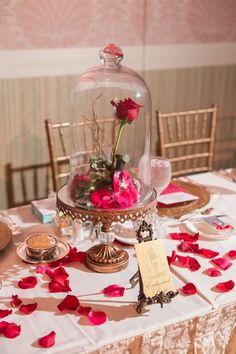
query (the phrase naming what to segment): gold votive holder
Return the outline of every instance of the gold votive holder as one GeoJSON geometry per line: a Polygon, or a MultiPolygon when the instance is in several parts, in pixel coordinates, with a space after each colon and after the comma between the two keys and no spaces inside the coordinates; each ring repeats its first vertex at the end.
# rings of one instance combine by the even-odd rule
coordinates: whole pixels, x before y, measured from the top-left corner
{"type": "Polygon", "coordinates": [[[57,246],[58,241],[56,237],[52,235],[45,233],[41,233],[37,234],[31,235],[25,240],[26,248],[26,252],[29,257],[40,260],[49,259],[55,254],[57,246]]]}

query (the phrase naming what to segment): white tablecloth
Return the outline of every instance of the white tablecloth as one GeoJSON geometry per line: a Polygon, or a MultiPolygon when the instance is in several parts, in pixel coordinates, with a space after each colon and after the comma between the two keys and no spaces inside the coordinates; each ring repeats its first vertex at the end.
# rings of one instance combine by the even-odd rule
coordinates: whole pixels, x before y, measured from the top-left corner
{"type": "MultiPolygon", "coordinates": [[[[180,321],[188,321],[189,331],[193,320],[214,313],[214,310],[236,302],[236,290],[222,294],[212,291],[212,287],[218,282],[232,279],[236,284],[236,260],[232,267],[225,271],[222,277],[216,278],[211,278],[203,274],[203,270],[211,266],[208,259],[198,256],[202,267],[199,271],[194,272],[172,265],[173,279],[177,290],[187,282],[194,282],[199,292],[193,296],[178,295],[170,304],[164,305],[163,309],[158,305],[146,306],[146,311],[139,316],[135,310],[139,288],[130,289],[129,279],[137,271],[137,261],[132,247],[127,247],[130,256],[128,267],[118,273],[106,274],[95,273],[87,269],[84,265],[77,263],[70,264],[65,268],[69,274],[70,286],[72,290],[70,294],[78,296],[80,303],[84,306],[90,306],[95,310],[105,311],[107,315],[107,322],[99,326],[92,326],[87,319],[74,313],[66,314],[59,311],[56,306],[66,295],[66,293],[51,294],[47,288],[48,281],[47,276],[35,273],[35,266],[26,264],[19,259],[15,252],[15,248],[30,233],[41,230],[47,230],[57,234],[58,230],[53,225],[42,225],[31,213],[29,206],[16,209],[7,210],[8,221],[13,220],[19,227],[13,236],[14,244],[0,258],[0,276],[4,284],[0,292],[0,309],[7,309],[12,295],[18,294],[24,303],[38,302],[38,309],[28,316],[20,314],[18,310],[13,309],[13,314],[3,319],[10,322],[14,322],[22,325],[22,331],[19,337],[10,339],[0,336],[0,353],[4,354],[13,353],[16,347],[19,354],[46,352],[51,353],[64,353],[69,354],[91,352],[103,347],[100,352],[123,353],[126,349],[122,341],[128,343],[131,338],[142,337],[143,348],[139,341],[139,349],[134,346],[130,353],[146,352],[147,348],[145,343],[157,340],[157,335],[153,338],[152,333],[161,333],[170,326],[177,328],[180,321]],[[107,298],[101,292],[102,288],[115,283],[127,287],[124,297],[118,298],[107,298]],[[53,330],[56,332],[56,344],[51,348],[45,349],[39,348],[36,340],[53,330]],[[17,284],[20,279],[30,275],[35,275],[38,279],[38,285],[33,289],[22,290],[18,288],[17,284]],[[118,347],[111,343],[121,343],[118,347]]],[[[229,182],[215,175],[206,173],[192,177],[195,181],[207,185],[216,192],[220,190],[220,194],[214,194],[209,205],[213,205],[218,211],[234,217],[232,206],[236,204],[236,183],[229,182]]],[[[230,241],[218,242],[199,241],[201,247],[217,250],[222,255],[231,249],[236,249],[236,235],[230,241]]],[[[170,349],[169,353],[187,353],[190,349],[186,347],[184,339],[187,329],[183,325],[181,338],[178,339],[178,346],[170,349]]],[[[171,232],[180,230],[180,225],[174,220],[164,218],[165,225],[171,232]]],[[[167,254],[170,255],[178,242],[167,239],[165,245],[167,254]]],[[[231,321],[228,325],[230,331],[235,324],[231,321]]],[[[166,333],[165,337],[167,342],[173,340],[166,333]]],[[[227,334],[225,341],[229,339],[230,333],[227,334]]],[[[188,343],[193,349],[195,344],[188,343]]],[[[165,345],[171,348],[171,344],[165,343],[165,345]]],[[[203,338],[198,339],[199,343],[203,338]]]]}

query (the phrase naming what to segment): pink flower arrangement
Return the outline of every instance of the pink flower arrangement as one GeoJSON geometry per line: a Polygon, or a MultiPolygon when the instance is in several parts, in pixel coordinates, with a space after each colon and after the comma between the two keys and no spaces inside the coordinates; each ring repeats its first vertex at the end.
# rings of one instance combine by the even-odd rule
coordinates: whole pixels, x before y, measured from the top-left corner
{"type": "Polygon", "coordinates": [[[113,178],[113,191],[106,189],[100,189],[95,191],[91,193],[90,199],[93,205],[98,208],[108,209],[111,208],[130,208],[133,204],[138,202],[139,192],[138,187],[134,183],[132,179],[127,170],[124,169],[122,172],[116,171],[113,178]]]}
{"type": "Polygon", "coordinates": [[[117,153],[123,131],[125,126],[134,122],[138,117],[139,111],[143,106],[130,98],[126,98],[118,101],[112,100],[111,104],[115,109],[115,116],[118,118],[119,126],[118,132],[114,147],[109,156],[104,151],[103,144],[96,132],[103,129],[99,125],[99,120],[96,122],[96,114],[93,119],[95,123],[96,128],[93,132],[94,145],[96,145],[96,151],[91,153],[87,174],[75,175],[71,181],[70,186],[70,194],[72,199],[78,206],[89,208],[114,209],[130,208],[139,201],[139,182],[132,177],[125,166],[129,163],[130,159],[128,154],[123,154],[117,153]]]}

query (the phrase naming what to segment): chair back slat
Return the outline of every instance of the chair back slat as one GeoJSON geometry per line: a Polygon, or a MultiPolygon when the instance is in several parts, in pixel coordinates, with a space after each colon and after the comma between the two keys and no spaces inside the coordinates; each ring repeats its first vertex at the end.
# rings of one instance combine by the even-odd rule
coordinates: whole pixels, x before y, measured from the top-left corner
{"type": "Polygon", "coordinates": [[[178,112],[162,113],[156,110],[157,126],[158,132],[159,152],[161,155],[170,159],[172,163],[172,169],[175,176],[184,174],[204,171],[212,169],[214,139],[215,135],[216,119],[217,108],[213,105],[211,108],[178,112]]]}
{"type": "Polygon", "coordinates": [[[48,163],[42,163],[17,167],[13,167],[11,163],[7,163],[6,168],[7,194],[8,208],[16,207],[29,204],[33,200],[47,198],[49,193],[50,187],[50,171],[51,165],[48,163]],[[39,181],[44,182],[45,183],[39,183],[39,181]]]}
{"type": "MultiPolygon", "coordinates": [[[[71,138],[70,135],[70,122],[52,123],[49,119],[45,119],[45,126],[48,144],[49,154],[51,167],[53,186],[53,190],[57,191],[61,185],[65,183],[69,176],[69,142],[71,138]]],[[[113,137],[112,141],[114,142],[117,135],[118,127],[116,124],[116,119],[114,118],[99,119],[99,125],[95,119],[89,119],[84,116],[82,121],[73,125],[74,134],[78,135],[79,143],[82,148],[77,154],[80,160],[80,165],[85,164],[85,162],[92,153],[99,149],[98,140],[103,142],[104,146],[108,144],[105,138],[107,135],[107,131],[113,137]]]]}

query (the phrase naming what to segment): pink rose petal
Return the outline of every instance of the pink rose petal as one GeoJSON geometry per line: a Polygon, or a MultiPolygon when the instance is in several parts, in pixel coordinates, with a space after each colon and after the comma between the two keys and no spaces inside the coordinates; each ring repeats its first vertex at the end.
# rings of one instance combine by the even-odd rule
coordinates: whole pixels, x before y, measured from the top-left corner
{"type": "Polygon", "coordinates": [[[232,258],[236,257],[236,250],[232,250],[227,253],[228,257],[232,258]]]}
{"type": "Polygon", "coordinates": [[[219,283],[216,285],[216,288],[222,291],[223,292],[227,292],[233,289],[235,285],[233,281],[232,280],[228,280],[230,281],[219,283]]]}
{"type": "Polygon", "coordinates": [[[84,263],[84,261],[86,257],[86,252],[82,252],[78,251],[76,247],[72,247],[74,248],[71,248],[68,254],[63,258],[59,260],[53,261],[48,263],[48,266],[52,268],[58,267],[60,265],[64,265],[68,264],[72,262],[77,262],[84,263]]]}
{"type": "Polygon", "coordinates": [[[116,284],[113,284],[103,289],[102,291],[105,296],[114,297],[122,297],[124,294],[125,288],[121,286],[116,284]]]}
{"type": "Polygon", "coordinates": [[[7,310],[1,310],[0,308],[0,318],[3,318],[11,314],[12,312],[12,310],[5,309],[7,310]]]}
{"type": "Polygon", "coordinates": [[[211,262],[218,266],[219,267],[223,270],[227,270],[230,266],[232,266],[233,263],[228,260],[228,259],[223,257],[219,257],[219,258],[211,260],[211,262]]]}
{"type": "Polygon", "coordinates": [[[21,326],[14,323],[10,323],[5,321],[1,321],[3,322],[0,322],[0,333],[1,333],[6,337],[11,339],[17,337],[21,332],[21,326]]]}
{"type": "Polygon", "coordinates": [[[192,295],[196,293],[197,291],[197,290],[194,284],[192,283],[188,283],[181,288],[181,292],[185,295],[192,295]]]}
{"type": "Polygon", "coordinates": [[[2,334],[4,330],[4,327],[7,326],[5,325],[9,323],[5,321],[0,321],[0,333],[2,334]]]}
{"type": "Polygon", "coordinates": [[[178,250],[183,251],[181,252],[186,252],[199,253],[199,245],[196,243],[188,242],[184,241],[182,242],[177,246],[178,250]]]}
{"type": "Polygon", "coordinates": [[[83,315],[87,315],[91,312],[92,308],[90,307],[88,307],[80,306],[78,310],[78,314],[83,315]]]}
{"type": "Polygon", "coordinates": [[[100,325],[104,323],[105,321],[106,323],[106,313],[102,311],[90,311],[88,315],[87,316],[91,323],[93,323],[95,325],[100,325]]]}
{"type": "Polygon", "coordinates": [[[185,267],[190,269],[191,271],[195,271],[199,269],[201,267],[199,263],[194,257],[190,257],[188,256],[186,257],[177,255],[177,257],[180,263],[185,266],[185,267]]]}
{"type": "Polygon", "coordinates": [[[19,288],[23,289],[34,288],[37,284],[37,278],[33,276],[29,276],[29,277],[24,278],[18,282],[18,284],[19,288]]]}
{"type": "Polygon", "coordinates": [[[173,250],[171,256],[167,256],[168,263],[170,266],[173,262],[174,263],[175,260],[177,255],[176,256],[176,252],[177,251],[173,250]]]}
{"type": "Polygon", "coordinates": [[[51,293],[62,292],[67,292],[71,291],[71,289],[69,285],[69,280],[57,277],[57,279],[56,281],[54,280],[51,281],[48,286],[49,290],[51,293]]]}
{"type": "Polygon", "coordinates": [[[182,232],[178,233],[169,233],[169,235],[172,239],[177,240],[181,240],[189,242],[196,242],[199,238],[199,233],[197,233],[193,235],[188,233],[182,232]]]}
{"type": "Polygon", "coordinates": [[[38,344],[42,347],[47,348],[52,347],[55,343],[55,339],[56,333],[53,331],[52,331],[47,335],[38,339],[38,344]]]}
{"type": "Polygon", "coordinates": [[[219,254],[220,253],[209,249],[207,249],[201,248],[200,251],[200,253],[204,255],[204,256],[208,258],[212,258],[218,256],[219,254]]]}
{"type": "Polygon", "coordinates": [[[43,274],[47,272],[49,270],[47,269],[51,269],[47,266],[42,266],[40,265],[36,267],[36,273],[43,274]]]}
{"type": "Polygon", "coordinates": [[[212,267],[212,268],[207,269],[207,274],[212,277],[214,277],[221,276],[222,274],[219,270],[212,267]]]}
{"type": "Polygon", "coordinates": [[[19,295],[12,295],[12,302],[11,300],[10,305],[13,307],[17,307],[21,305],[22,301],[18,296],[19,295]]]}
{"type": "Polygon", "coordinates": [[[37,308],[37,302],[35,303],[25,305],[21,305],[20,309],[19,309],[21,313],[25,314],[26,315],[33,313],[37,308]]]}
{"type": "Polygon", "coordinates": [[[60,311],[67,310],[76,310],[80,305],[80,303],[77,297],[73,295],[67,295],[61,303],[57,306],[60,311]]]}

